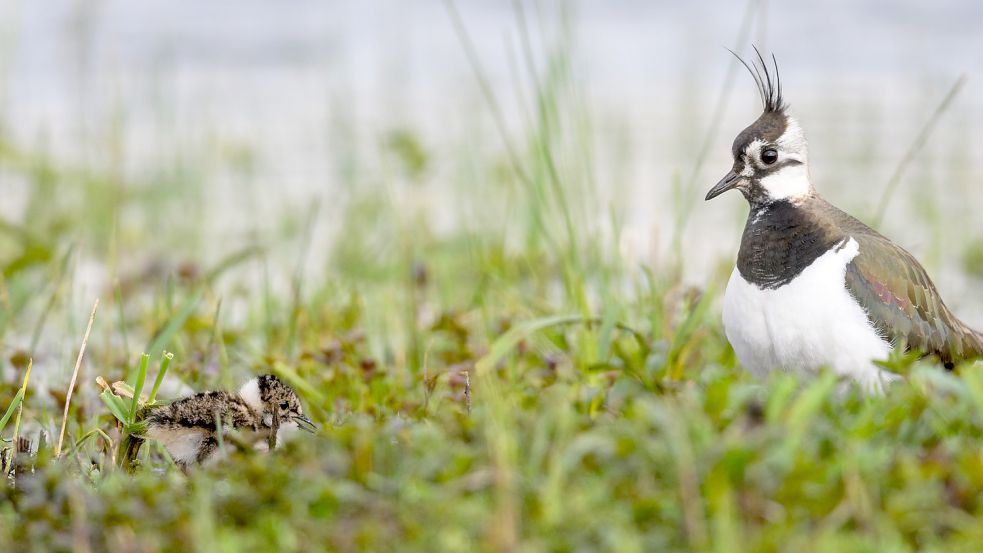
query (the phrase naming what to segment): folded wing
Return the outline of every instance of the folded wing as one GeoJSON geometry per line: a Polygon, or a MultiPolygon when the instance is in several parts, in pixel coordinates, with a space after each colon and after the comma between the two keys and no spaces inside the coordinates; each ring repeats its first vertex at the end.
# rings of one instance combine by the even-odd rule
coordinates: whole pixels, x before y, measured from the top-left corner
{"type": "Polygon", "coordinates": [[[860,246],[858,255],[846,268],[846,285],[850,293],[866,311],[870,320],[880,334],[896,345],[904,344],[907,348],[917,350],[927,355],[936,355],[948,366],[963,360],[983,355],[983,336],[968,327],[954,316],[944,304],[934,285],[923,268],[910,253],[871,230],[853,234],[860,246]]]}

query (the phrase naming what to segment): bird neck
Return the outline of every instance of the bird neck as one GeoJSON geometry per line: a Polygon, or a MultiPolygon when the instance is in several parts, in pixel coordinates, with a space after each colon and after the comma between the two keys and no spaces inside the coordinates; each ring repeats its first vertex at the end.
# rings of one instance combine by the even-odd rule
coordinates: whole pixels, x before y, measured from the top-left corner
{"type": "Polygon", "coordinates": [[[244,384],[239,391],[239,396],[247,406],[258,414],[261,414],[264,410],[264,404],[259,387],[258,379],[253,378],[244,384]]]}
{"type": "Polygon", "coordinates": [[[810,196],[798,204],[785,199],[758,205],[753,205],[746,224],[737,261],[737,269],[745,280],[761,288],[774,289],[789,283],[814,261],[843,240],[845,236],[834,225],[828,224],[810,208],[822,201],[819,197],[810,196]]]}

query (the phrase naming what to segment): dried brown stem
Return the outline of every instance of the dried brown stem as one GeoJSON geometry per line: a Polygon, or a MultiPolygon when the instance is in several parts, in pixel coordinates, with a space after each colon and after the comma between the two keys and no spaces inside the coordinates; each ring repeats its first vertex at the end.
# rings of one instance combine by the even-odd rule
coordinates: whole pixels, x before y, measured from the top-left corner
{"type": "Polygon", "coordinates": [[[66,396],[63,418],[57,444],[55,451],[55,458],[59,457],[61,452],[67,423],[71,399],[76,383],[81,364],[96,312],[99,302],[98,297],[94,302],[83,338],[70,383],[66,396]]]}

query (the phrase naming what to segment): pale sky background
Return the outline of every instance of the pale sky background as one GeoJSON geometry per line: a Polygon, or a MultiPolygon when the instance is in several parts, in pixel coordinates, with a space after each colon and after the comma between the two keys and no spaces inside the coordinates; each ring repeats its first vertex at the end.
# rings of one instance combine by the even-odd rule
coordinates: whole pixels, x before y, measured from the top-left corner
{"type": "MultiPolygon", "coordinates": [[[[200,149],[215,141],[244,145],[256,154],[261,208],[273,215],[305,204],[312,197],[341,198],[336,152],[341,147],[364,149],[368,166],[379,137],[395,129],[411,128],[432,152],[438,181],[463,135],[479,130],[488,155],[500,155],[501,144],[442,0],[265,1],[128,0],[7,0],[0,8],[0,112],[4,131],[25,148],[43,147],[68,160],[97,165],[105,162],[104,138],[117,125],[127,138],[125,168],[133,176],[153,169],[173,148],[200,149]],[[354,129],[355,145],[339,144],[339,128],[354,129]]],[[[948,297],[957,298],[969,320],[983,324],[983,299],[959,269],[960,237],[983,235],[983,218],[975,215],[983,200],[983,148],[971,147],[983,139],[983,1],[830,0],[756,4],[749,40],[778,56],[787,98],[810,139],[814,181],[833,202],[859,215],[867,213],[919,128],[961,73],[969,79],[903,182],[883,229],[923,259],[948,297]],[[927,190],[957,228],[930,239],[913,211],[927,190]]],[[[624,218],[626,247],[643,262],[663,253],[672,217],[671,182],[678,175],[688,176],[732,61],[724,47],[735,44],[749,4],[729,1],[584,0],[570,3],[573,65],[591,115],[597,148],[596,180],[630,197],[624,218]]],[[[702,195],[729,167],[730,140],[757,116],[757,99],[749,77],[739,72],[695,188],[692,217],[687,226],[687,279],[699,284],[711,268],[735,255],[746,207],[736,193],[704,205],[702,195]]],[[[516,68],[520,29],[512,3],[492,0],[458,1],[457,6],[513,133],[522,136],[521,102],[515,92],[527,85],[516,68]]],[[[234,174],[206,177],[209,213],[218,235],[241,235],[241,186],[234,174]]],[[[523,2],[538,58],[558,33],[557,2],[523,2]]],[[[24,183],[7,175],[0,182],[8,199],[0,212],[16,218],[24,183]]],[[[459,223],[437,208],[436,226],[447,230],[459,223]]],[[[318,234],[330,235],[333,223],[326,221],[318,234]]]]}

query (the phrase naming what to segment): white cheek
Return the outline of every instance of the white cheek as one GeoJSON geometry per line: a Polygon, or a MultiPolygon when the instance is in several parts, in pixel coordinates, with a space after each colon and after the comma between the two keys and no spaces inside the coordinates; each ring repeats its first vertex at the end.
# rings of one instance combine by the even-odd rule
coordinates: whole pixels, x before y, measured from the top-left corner
{"type": "Polygon", "coordinates": [[[761,186],[770,198],[775,200],[800,198],[808,195],[812,189],[805,163],[786,167],[759,180],[761,186]]]}

